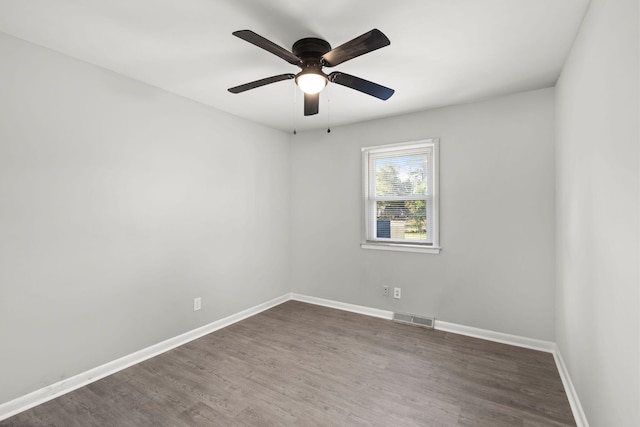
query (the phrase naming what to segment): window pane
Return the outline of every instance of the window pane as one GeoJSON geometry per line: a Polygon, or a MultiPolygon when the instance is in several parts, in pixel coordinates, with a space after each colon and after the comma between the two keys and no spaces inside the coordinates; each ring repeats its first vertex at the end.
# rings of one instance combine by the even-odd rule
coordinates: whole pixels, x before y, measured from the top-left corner
{"type": "Polygon", "coordinates": [[[403,240],[424,241],[427,239],[426,216],[426,202],[423,200],[406,200],[402,201],[376,201],[376,238],[388,238],[394,240],[403,240]]]}
{"type": "Polygon", "coordinates": [[[428,174],[427,163],[427,154],[416,154],[414,155],[392,157],[377,157],[375,160],[375,195],[379,197],[382,196],[397,196],[424,195],[427,191],[427,178],[428,174]]]}

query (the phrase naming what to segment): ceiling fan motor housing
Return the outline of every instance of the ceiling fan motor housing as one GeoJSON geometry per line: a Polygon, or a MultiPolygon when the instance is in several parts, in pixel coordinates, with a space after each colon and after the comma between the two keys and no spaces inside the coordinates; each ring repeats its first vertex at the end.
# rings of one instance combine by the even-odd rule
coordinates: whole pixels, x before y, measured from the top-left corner
{"type": "Polygon", "coordinates": [[[292,48],[292,53],[305,62],[315,62],[320,63],[320,57],[331,50],[331,46],[327,41],[317,38],[304,38],[295,42],[292,48]]]}

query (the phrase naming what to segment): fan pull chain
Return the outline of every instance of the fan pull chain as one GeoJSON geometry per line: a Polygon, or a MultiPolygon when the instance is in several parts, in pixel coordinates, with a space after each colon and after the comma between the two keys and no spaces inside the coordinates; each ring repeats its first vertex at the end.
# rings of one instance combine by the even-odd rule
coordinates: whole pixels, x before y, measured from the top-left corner
{"type": "Polygon", "coordinates": [[[292,85],[293,89],[293,135],[297,135],[296,126],[296,121],[297,101],[297,88],[294,80],[294,84],[292,85]]]}
{"type": "Polygon", "coordinates": [[[330,125],[330,91],[329,86],[326,87],[327,101],[327,133],[329,133],[331,132],[330,125]]]}

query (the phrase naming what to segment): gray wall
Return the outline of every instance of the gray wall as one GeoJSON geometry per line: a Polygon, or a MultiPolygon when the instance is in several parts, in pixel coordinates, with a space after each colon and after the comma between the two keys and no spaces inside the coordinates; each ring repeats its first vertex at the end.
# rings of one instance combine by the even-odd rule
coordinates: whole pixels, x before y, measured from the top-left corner
{"type": "Polygon", "coordinates": [[[287,174],[273,173],[289,168],[289,135],[264,128],[45,49],[0,34],[0,294],[0,403],[289,292],[288,275],[288,215],[289,195],[287,174]],[[194,313],[191,307],[195,296],[202,296],[202,310],[194,313]]]}
{"type": "Polygon", "coordinates": [[[376,308],[435,316],[440,320],[533,338],[554,341],[555,291],[555,238],[554,89],[545,89],[504,97],[489,101],[440,109],[334,129],[331,133],[321,132],[298,134],[292,141],[292,236],[291,283],[293,292],[376,308]],[[431,138],[440,137],[441,243],[443,250],[439,255],[382,251],[361,249],[361,147],[431,138]],[[402,300],[381,296],[383,285],[402,287],[402,300]]]}
{"type": "Polygon", "coordinates": [[[558,240],[557,342],[591,426],[640,426],[639,289],[639,126],[639,65],[638,0],[592,0],[581,29],[557,86],[557,218],[558,240]]]}

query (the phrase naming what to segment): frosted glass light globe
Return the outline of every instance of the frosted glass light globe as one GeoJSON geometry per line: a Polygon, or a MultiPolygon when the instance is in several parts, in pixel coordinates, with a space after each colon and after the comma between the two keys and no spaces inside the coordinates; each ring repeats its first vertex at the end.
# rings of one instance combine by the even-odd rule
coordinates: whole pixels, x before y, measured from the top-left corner
{"type": "Polygon", "coordinates": [[[311,73],[300,73],[296,78],[296,83],[300,88],[304,92],[308,94],[316,94],[320,92],[327,85],[327,80],[325,76],[321,74],[311,73]]]}

